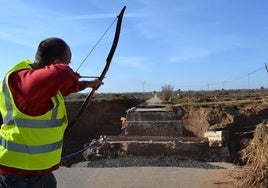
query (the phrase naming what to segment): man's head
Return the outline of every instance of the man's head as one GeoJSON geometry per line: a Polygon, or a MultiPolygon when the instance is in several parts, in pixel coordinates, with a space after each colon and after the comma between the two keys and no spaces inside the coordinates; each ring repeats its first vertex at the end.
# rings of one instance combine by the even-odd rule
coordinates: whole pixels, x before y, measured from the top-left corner
{"type": "Polygon", "coordinates": [[[66,43],[65,41],[59,38],[47,38],[40,43],[37,50],[35,58],[35,63],[39,64],[39,66],[43,67],[47,65],[53,64],[57,64],[61,63],[65,64],[69,64],[71,59],[71,52],[70,48],[66,43]]]}

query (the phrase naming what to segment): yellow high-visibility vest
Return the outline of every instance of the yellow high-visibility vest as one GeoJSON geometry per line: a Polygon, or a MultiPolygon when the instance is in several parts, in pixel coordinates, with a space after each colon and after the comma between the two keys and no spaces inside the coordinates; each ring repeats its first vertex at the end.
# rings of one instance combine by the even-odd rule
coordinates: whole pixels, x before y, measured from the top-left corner
{"type": "Polygon", "coordinates": [[[62,149],[64,132],[68,123],[66,110],[63,97],[59,91],[56,96],[51,99],[54,105],[52,109],[43,115],[37,116],[30,116],[23,113],[16,107],[13,96],[8,85],[8,78],[11,73],[23,69],[31,69],[30,64],[33,64],[28,60],[24,60],[10,70],[5,77],[0,87],[0,109],[3,120],[0,131],[0,165],[21,169],[30,170],[44,170],[52,167],[60,163],[62,149]]]}

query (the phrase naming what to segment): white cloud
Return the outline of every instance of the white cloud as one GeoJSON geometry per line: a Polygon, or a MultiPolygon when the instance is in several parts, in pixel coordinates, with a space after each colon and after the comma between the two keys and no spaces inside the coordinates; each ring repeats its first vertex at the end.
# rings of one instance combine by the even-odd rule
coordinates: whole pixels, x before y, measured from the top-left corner
{"type": "Polygon", "coordinates": [[[201,49],[188,49],[190,50],[185,50],[180,52],[175,56],[169,58],[168,61],[172,63],[182,63],[198,59],[207,57],[208,56],[212,54],[213,52],[209,50],[201,49]]]}
{"type": "MultiPolygon", "coordinates": [[[[105,19],[116,18],[116,14],[86,14],[82,15],[79,15],[71,16],[70,19],[76,20],[80,20],[97,19],[105,19]]],[[[144,14],[136,13],[125,13],[124,18],[141,18],[145,16],[144,14]]]]}
{"type": "Polygon", "coordinates": [[[86,14],[84,15],[79,15],[73,16],[69,19],[79,20],[94,19],[102,19],[111,18],[115,18],[115,15],[113,14],[86,14]]]}
{"type": "Polygon", "coordinates": [[[148,68],[146,64],[147,59],[142,57],[120,57],[122,58],[117,58],[117,63],[122,66],[129,67],[133,68],[140,69],[144,70],[148,68]]]}

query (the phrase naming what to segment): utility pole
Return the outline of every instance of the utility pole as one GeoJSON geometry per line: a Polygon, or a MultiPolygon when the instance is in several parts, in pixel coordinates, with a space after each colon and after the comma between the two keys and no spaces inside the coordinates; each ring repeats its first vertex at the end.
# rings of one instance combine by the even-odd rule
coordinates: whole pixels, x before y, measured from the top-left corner
{"type": "Polygon", "coordinates": [[[265,67],[260,68],[256,70],[249,73],[248,74],[248,89],[250,89],[250,75],[259,71],[263,69],[267,69],[266,70],[268,74],[268,67],[266,63],[265,62],[265,67]]]}
{"type": "Polygon", "coordinates": [[[142,81],[143,94],[144,92],[145,94],[145,81],[142,81]]]}

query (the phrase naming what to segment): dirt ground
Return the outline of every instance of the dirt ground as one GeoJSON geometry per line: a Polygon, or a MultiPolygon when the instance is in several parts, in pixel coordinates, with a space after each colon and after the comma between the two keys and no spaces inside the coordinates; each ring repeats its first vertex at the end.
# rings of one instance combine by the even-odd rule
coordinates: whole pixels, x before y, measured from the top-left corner
{"type": "MultiPolygon", "coordinates": [[[[176,101],[175,106],[179,106],[183,110],[182,116],[184,128],[183,135],[186,136],[203,137],[204,133],[209,130],[224,130],[228,131],[229,135],[228,147],[234,162],[238,162],[239,158],[238,152],[248,143],[248,140],[252,138],[256,125],[268,119],[268,90],[235,90],[233,91],[197,92],[188,92],[181,94],[179,100],[176,101]]],[[[136,94],[136,96],[131,95],[130,100],[102,100],[92,101],[88,109],[87,109],[74,127],[65,137],[64,152],[63,150],[64,155],[82,148],[84,144],[91,142],[91,139],[99,137],[101,135],[118,135],[122,134],[121,125],[122,127],[121,117],[126,117],[126,110],[134,106],[139,105],[141,100],[132,100],[138,98],[145,97],[136,94]]],[[[69,119],[72,119],[77,112],[81,104],[81,102],[67,104],[69,119]]],[[[80,156],[72,159],[76,162],[84,159],[80,156]]]]}
{"type": "Polygon", "coordinates": [[[229,136],[228,141],[228,148],[230,153],[233,158],[234,162],[239,162],[239,154],[240,150],[247,146],[248,142],[253,136],[253,132],[258,124],[267,121],[268,117],[268,92],[255,92],[245,96],[241,97],[242,93],[238,96],[234,97],[230,96],[218,98],[211,102],[204,102],[194,106],[193,105],[181,106],[184,112],[183,121],[185,128],[184,134],[189,136],[193,135],[195,136],[202,137],[205,131],[210,130],[223,130],[227,131],[229,136]]]}

